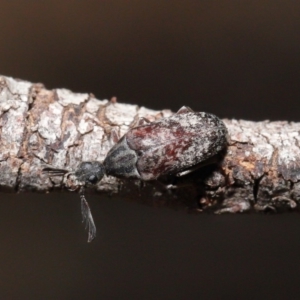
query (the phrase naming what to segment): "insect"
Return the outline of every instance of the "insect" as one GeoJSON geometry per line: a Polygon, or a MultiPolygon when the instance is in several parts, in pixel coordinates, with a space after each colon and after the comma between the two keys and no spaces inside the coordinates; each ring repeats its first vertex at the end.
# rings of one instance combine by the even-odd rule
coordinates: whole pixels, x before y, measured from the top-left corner
{"type": "Polygon", "coordinates": [[[49,168],[43,169],[51,175],[74,174],[80,185],[80,193],[82,213],[83,219],[87,224],[89,235],[88,241],[90,241],[96,236],[96,228],[87,202],[84,195],[84,185],[96,184],[102,179],[104,175],[122,178],[131,178],[146,181],[156,180],[163,176],[183,176],[195,170],[217,155],[227,144],[227,129],[223,122],[215,115],[203,112],[194,112],[188,107],[182,107],[177,113],[169,117],[152,122],[148,122],[144,119],[143,124],[131,129],[111,148],[103,162],[94,161],[81,163],[75,172],[70,172],[49,168]]]}

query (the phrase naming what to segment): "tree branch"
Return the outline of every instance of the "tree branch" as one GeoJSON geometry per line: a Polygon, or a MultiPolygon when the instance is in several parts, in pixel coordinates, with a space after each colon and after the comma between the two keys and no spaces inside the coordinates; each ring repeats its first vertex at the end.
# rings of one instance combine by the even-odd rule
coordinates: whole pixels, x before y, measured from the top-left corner
{"type": "MultiPolygon", "coordinates": [[[[138,119],[143,117],[153,121],[173,114],[170,110],[156,111],[134,105],[117,103],[116,99],[99,101],[91,94],[78,94],[65,89],[46,90],[42,84],[36,84],[3,76],[0,76],[0,117],[1,131],[0,154],[0,191],[19,192],[31,191],[46,192],[54,190],[63,190],[65,182],[61,177],[50,177],[41,170],[47,166],[74,171],[81,161],[102,161],[108,151],[117,140],[116,136],[121,136],[137,123],[138,119]]],[[[200,210],[221,212],[238,212],[248,210],[296,210],[300,199],[300,134],[300,123],[282,121],[278,122],[255,122],[240,120],[223,120],[229,131],[230,142],[224,157],[218,164],[210,165],[181,178],[168,178],[160,182],[164,184],[175,183],[183,187],[170,191],[158,186],[160,183],[148,184],[141,189],[139,182],[106,177],[93,190],[105,194],[117,194],[136,201],[163,206],[191,206],[200,210]]]]}

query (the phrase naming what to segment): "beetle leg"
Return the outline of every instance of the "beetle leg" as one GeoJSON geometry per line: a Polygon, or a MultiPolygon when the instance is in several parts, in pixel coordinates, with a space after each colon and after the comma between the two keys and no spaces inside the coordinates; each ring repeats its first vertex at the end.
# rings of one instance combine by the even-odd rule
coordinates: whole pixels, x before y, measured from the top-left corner
{"type": "Polygon", "coordinates": [[[176,114],[182,114],[187,113],[194,112],[191,108],[187,106],[184,106],[182,107],[178,110],[176,114]]]}
{"type": "Polygon", "coordinates": [[[216,164],[219,160],[221,158],[217,155],[216,155],[212,157],[195,165],[191,167],[186,170],[180,172],[176,174],[176,177],[181,177],[189,174],[195,171],[208,165],[216,164]]]}
{"type": "MultiPolygon", "coordinates": [[[[61,169],[50,167],[49,168],[48,166],[44,168],[43,167],[42,172],[47,174],[52,182],[53,180],[54,179],[52,178],[61,177],[61,180],[59,180],[65,184],[67,179],[68,179],[70,175],[74,174],[74,173],[66,169],[61,169]]],[[[70,189],[69,186],[68,189],[70,189]]],[[[72,188],[71,189],[72,191],[72,188]]]]}
{"type": "Polygon", "coordinates": [[[177,177],[181,177],[191,173],[198,169],[199,168],[201,167],[199,166],[197,166],[197,167],[186,170],[176,174],[177,177]]]}
{"type": "Polygon", "coordinates": [[[214,161],[210,162],[212,161],[205,161],[200,163],[196,165],[195,165],[188,169],[180,172],[176,174],[176,177],[181,177],[189,174],[205,166],[213,163],[214,161]]]}
{"type": "Polygon", "coordinates": [[[174,189],[178,189],[178,185],[169,184],[165,186],[167,188],[165,189],[170,189],[170,190],[174,189]]]}
{"type": "Polygon", "coordinates": [[[178,184],[169,184],[164,187],[169,190],[173,190],[177,189],[182,188],[193,186],[193,183],[182,183],[178,184]]]}

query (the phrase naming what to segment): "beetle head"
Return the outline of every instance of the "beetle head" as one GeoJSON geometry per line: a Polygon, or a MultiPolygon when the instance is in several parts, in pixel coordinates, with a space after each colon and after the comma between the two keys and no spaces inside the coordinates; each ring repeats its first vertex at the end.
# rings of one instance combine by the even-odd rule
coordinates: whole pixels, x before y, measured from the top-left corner
{"type": "Polygon", "coordinates": [[[82,162],[79,166],[75,172],[75,175],[79,181],[85,182],[87,184],[96,184],[102,179],[105,174],[105,169],[102,163],[101,163],[97,161],[91,161],[89,162],[82,162]]]}

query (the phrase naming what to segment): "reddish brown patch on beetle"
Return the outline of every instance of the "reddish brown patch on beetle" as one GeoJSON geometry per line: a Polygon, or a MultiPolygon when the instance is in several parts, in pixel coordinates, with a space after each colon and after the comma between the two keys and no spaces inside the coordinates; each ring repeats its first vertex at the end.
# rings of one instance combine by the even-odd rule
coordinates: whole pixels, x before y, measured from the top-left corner
{"type": "Polygon", "coordinates": [[[140,174],[142,180],[152,180],[157,178],[162,175],[173,174],[189,168],[203,161],[219,152],[226,145],[226,129],[222,121],[212,115],[204,113],[191,113],[177,114],[159,121],[131,129],[126,135],[126,139],[130,149],[134,150],[140,153],[137,163],[137,169],[140,174]]]}

